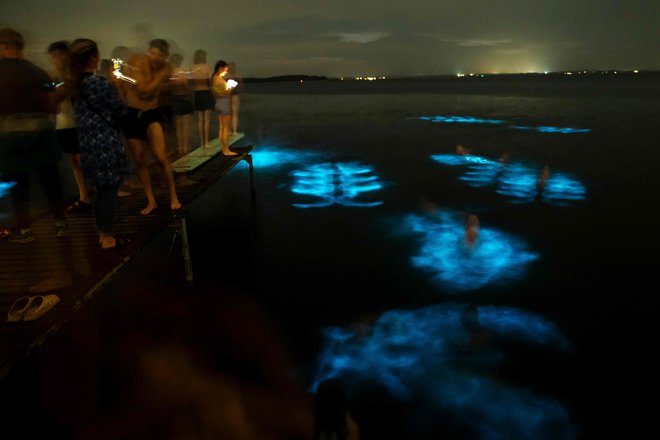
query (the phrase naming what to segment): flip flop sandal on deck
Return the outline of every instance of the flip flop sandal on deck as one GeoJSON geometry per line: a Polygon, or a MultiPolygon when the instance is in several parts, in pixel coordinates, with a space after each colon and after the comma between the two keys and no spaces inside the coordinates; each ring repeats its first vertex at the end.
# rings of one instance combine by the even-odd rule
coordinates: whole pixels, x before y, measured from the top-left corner
{"type": "Polygon", "coordinates": [[[26,311],[32,302],[35,297],[29,297],[25,296],[18,299],[14,302],[9,311],[7,317],[7,322],[17,322],[23,320],[23,317],[26,311]]]}
{"type": "Polygon", "coordinates": [[[49,295],[32,297],[32,299],[28,307],[23,316],[23,321],[32,321],[36,320],[40,318],[53,308],[54,306],[60,302],[60,298],[57,295],[51,294],[49,295]]]}

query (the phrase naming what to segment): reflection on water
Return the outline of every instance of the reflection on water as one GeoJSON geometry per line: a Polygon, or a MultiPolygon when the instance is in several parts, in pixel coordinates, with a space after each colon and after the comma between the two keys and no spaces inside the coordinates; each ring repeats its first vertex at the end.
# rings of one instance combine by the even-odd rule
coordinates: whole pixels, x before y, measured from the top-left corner
{"type": "Polygon", "coordinates": [[[293,164],[307,163],[321,155],[321,153],[288,149],[274,145],[266,145],[258,145],[252,152],[254,168],[265,171],[277,169],[293,164]]]}
{"type": "Polygon", "coordinates": [[[527,246],[520,240],[502,231],[486,226],[481,225],[478,240],[472,245],[466,243],[464,224],[459,216],[448,211],[441,211],[431,215],[425,216],[411,214],[405,217],[400,227],[402,232],[420,236],[421,245],[418,254],[412,257],[412,264],[421,269],[432,272],[434,280],[450,291],[457,292],[480,288],[490,283],[519,278],[528,263],[538,258],[537,254],[527,251],[527,246]]]}
{"type": "Polygon", "coordinates": [[[371,167],[355,162],[347,162],[343,163],[325,163],[313,165],[301,170],[294,171],[292,175],[296,181],[291,187],[291,191],[298,194],[314,196],[320,198],[319,202],[306,204],[298,203],[292,205],[300,208],[325,207],[337,204],[342,206],[359,207],[373,207],[383,205],[383,201],[367,202],[362,202],[354,200],[363,193],[379,190],[383,186],[371,167]]]}
{"type": "Polygon", "coordinates": [[[380,316],[373,325],[348,328],[331,327],[325,330],[325,348],[319,357],[316,376],[312,385],[313,391],[322,381],[338,377],[348,384],[349,392],[361,383],[376,383],[397,398],[404,401],[422,398],[433,403],[439,411],[448,411],[461,422],[475,430],[484,438],[538,438],[566,439],[575,437],[575,430],[563,405],[549,397],[541,396],[524,389],[497,382],[486,374],[488,369],[498,365],[510,355],[516,355],[497,345],[497,341],[518,341],[557,350],[567,350],[569,343],[554,324],[541,316],[514,308],[490,306],[478,307],[461,304],[438,304],[415,310],[389,311],[380,316]]]}
{"type": "Polygon", "coordinates": [[[5,197],[8,195],[9,191],[15,184],[15,182],[4,182],[0,181],[0,199],[5,197]]]}
{"type": "Polygon", "coordinates": [[[587,133],[591,132],[591,129],[581,128],[546,126],[533,126],[511,125],[507,120],[481,118],[470,116],[421,116],[419,117],[410,117],[406,119],[413,119],[427,121],[434,123],[448,123],[471,124],[505,125],[509,128],[520,130],[530,130],[542,133],[555,133],[564,134],[587,133]]]}
{"type": "Polygon", "coordinates": [[[510,202],[519,204],[530,203],[540,196],[540,200],[548,204],[556,206],[567,206],[574,202],[586,199],[586,186],[568,173],[552,171],[547,167],[541,167],[520,162],[507,163],[497,162],[480,156],[451,154],[438,154],[430,156],[433,160],[444,165],[455,166],[466,166],[467,171],[458,178],[474,188],[496,185],[496,192],[508,198],[510,202]]]}

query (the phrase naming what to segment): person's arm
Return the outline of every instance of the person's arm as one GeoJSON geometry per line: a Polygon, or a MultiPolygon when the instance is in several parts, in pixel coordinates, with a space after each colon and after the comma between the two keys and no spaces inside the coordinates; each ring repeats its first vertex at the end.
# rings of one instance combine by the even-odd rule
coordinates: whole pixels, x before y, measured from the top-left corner
{"type": "Polygon", "coordinates": [[[230,96],[231,94],[231,89],[228,88],[227,83],[222,76],[217,75],[212,78],[212,90],[214,95],[219,97],[230,96]]]}

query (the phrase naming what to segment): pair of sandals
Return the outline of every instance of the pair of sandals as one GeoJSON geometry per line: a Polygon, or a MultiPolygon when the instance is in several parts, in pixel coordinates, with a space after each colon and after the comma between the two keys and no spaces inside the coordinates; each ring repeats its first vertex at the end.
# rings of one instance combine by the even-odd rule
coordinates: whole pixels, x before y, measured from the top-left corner
{"type": "Polygon", "coordinates": [[[7,317],[7,322],[32,321],[39,319],[52,309],[60,302],[60,298],[57,295],[51,294],[49,295],[26,296],[18,299],[14,302],[9,311],[7,317]]]}

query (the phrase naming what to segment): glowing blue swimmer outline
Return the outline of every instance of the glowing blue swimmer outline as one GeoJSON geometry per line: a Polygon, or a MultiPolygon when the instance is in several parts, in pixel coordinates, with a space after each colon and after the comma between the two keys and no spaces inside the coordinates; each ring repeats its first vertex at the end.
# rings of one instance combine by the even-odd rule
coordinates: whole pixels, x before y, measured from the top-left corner
{"type": "Polygon", "coordinates": [[[297,194],[309,195],[322,198],[324,201],[309,204],[297,203],[292,205],[299,208],[327,207],[336,204],[348,207],[360,207],[365,208],[383,205],[384,201],[368,202],[355,202],[349,199],[357,198],[361,193],[382,189],[383,184],[378,181],[378,177],[370,174],[375,170],[368,166],[355,162],[343,162],[337,163],[328,162],[312,165],[302,170],[298,170],[290,173],[297,180],[291,187],[291,191],[297,194]]]}
{"type": "Polygon", "coordinates": [[[436,154],[430,156],[432,160],[444,165],[455,166],[467,166],[468,170],[458,179],[475,188],[496,185],[496,192],[508,198],[511,203],[523,204],[532,202],[540,196],[541,201],[550,205],[563,207],[568,206],[573,202],[585,200],[587,191],[585,185],[569,174],[561,171],[552,171],[539,195],[538,184],[538,176],[541,169],[520,162],[506,163],[502,164],[479,156],[451,154],[436,154]]]}
{"type": "Polygon", "coordinates": [[[422,270],[433,273],[432,280],[443,286],[451,295],[480,288],[492,283],[515,280],[521,277],[527,265],[538,258],[538,254],[528,251],[525,243],[509,234],[489,227],[480,226],[478,239],[474,245],[469,245],[465,239],[464,224],[458,215],[448,211],[442,211],[425,216],[411,213],[402,219],[400,230],[421,237],[421,244],[417,255],[411,257],[412,265],[422,270]]]}
{"type": "MultiPolygon", "coordinates": [[[[385,312],[368,330],[331,327],[325,329],[325,349],[318,355],[317,370],[311,386],[312,393],[323,380],[340,378],[350,386],[356,382],[375,381],[400,400],[408,401],[415,395],[422,395],[435,402],[440,409],[451,409],[459,420],[478,429],[485,439],[513,430],[519,434],[513,438],[548,438],[544,429],[555,435],[554,424],[560,421],[564,434],[557,438],[573,438],[575,433],[568,413],[562,404],[544,396],[537,396],[524,389],[507,387],[477,375],[468,376],[460,369],[463,361],[480,362],[487,368],[502,361],[504,353],[496,348],[487,349],[475,359],[475,353],[464,351],[475,325],[468,326],[464,318],[469,308],[466,304],[436,304],[415,310],[393,310],[385,312]]],[[[571,350],[570,344],[553,323],[542,316],[516,308],[492,306],[475,307],[477,319],[476,328],[526,342],[565,351],[571,350]]]]}

